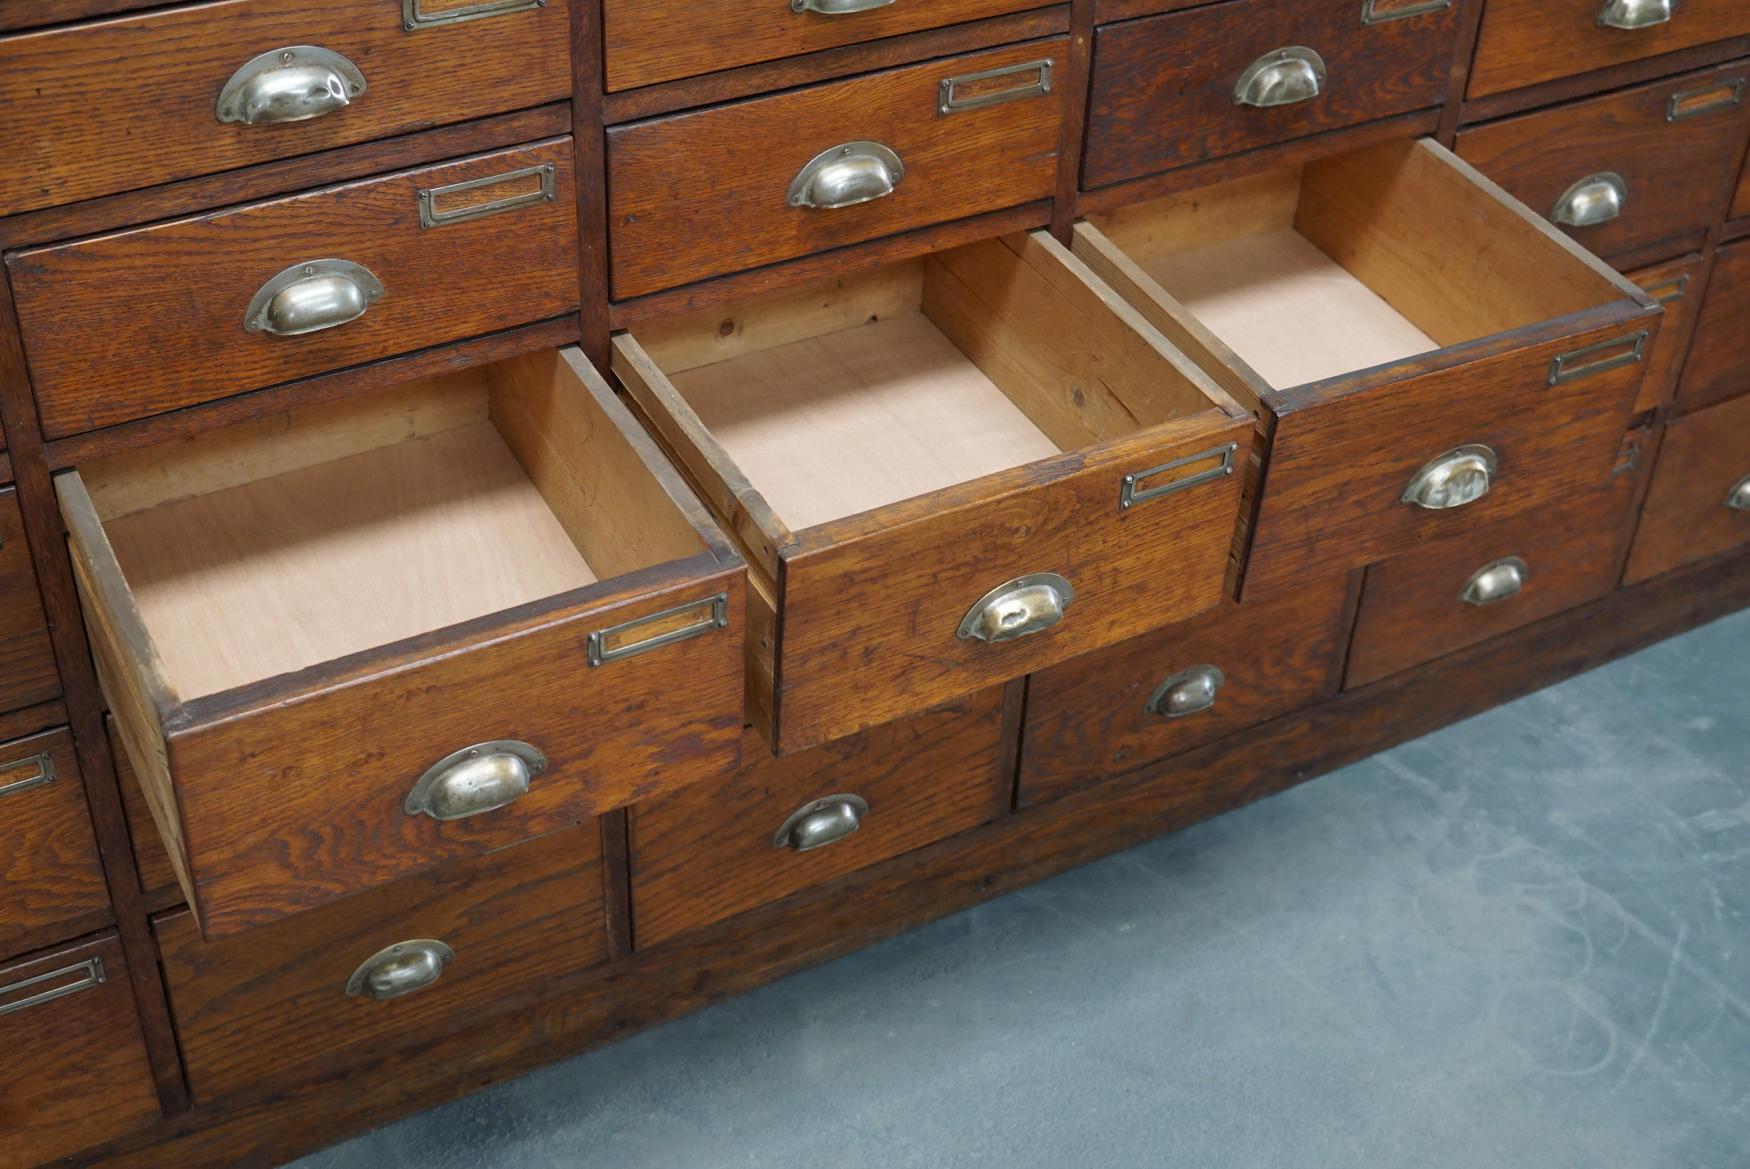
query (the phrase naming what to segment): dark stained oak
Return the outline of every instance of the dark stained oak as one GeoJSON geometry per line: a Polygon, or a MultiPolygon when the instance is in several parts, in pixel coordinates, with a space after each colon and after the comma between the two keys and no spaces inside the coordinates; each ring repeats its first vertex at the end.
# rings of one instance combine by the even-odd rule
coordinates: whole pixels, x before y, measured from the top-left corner
{"type": "Polygon", "coordinates": [[[46,702],[60,694],[61,688],[29,548],[26,541],[15,488],[0,489],[0,710],[9,710],[46,702]]]}
{"type": "Polygon", "coordinates": [[[183,905],[185,898],[174,866],[158,830],[124,746],[117,734],[114,716],[106,716],[110,747],[123,806],[126,815],[133,856],[146,908],[152,914],[183,905]]]}
{"type": "Polygon", "coordinates": [[[92,931],[111,923],[109,896],[86,803],[84,789],[70,734],[62,728],[26,738],[0,743],[0,959],[92,931]]]}
{"type": "Polygon", "coordinates": [[[1694,329],[1694,335],[1676,392],[1676,408],[1682,412],[1697,409],[1750,391],[1750,241],[1741,241],[1718,247],[1694,329]]]}
{"type": "Polygon", "coordinates": [[[1665,430],[1628,562],[1625,583],[1636,584],[1690,563],[1725,554],[1750,541],[1750,510],[1734,510],[1726,502],[1738,484],[1750,477],[1750,396],[1742,396],[1673,420],[1665,430]]]}
{"type": "Polygon", "coordinates": [[[1665,318],[1648,361],[1648,370],[1633,408],[1637,414],[1669,403],[1676,388],[1702,308],[1710,268],[1707,260],[1702,254],[1690,253],[1673,260],[1628,272],[1628,277],[1664,308],[1665,318]]]}

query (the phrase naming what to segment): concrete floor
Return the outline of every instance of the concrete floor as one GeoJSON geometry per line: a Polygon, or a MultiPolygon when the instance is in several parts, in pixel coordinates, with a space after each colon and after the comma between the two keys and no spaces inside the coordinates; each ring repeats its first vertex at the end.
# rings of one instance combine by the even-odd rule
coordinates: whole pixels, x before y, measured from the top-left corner
{"type": "Polygon", "coordinates": [[[1001,1167],[1441,1169],[1743,1169],[1750,1164],[1750,611],[1221,818],[1113,857],[701,1013],[390,1126],[297,1163],[299,1169],[608,1169],[1001,1167]]]}

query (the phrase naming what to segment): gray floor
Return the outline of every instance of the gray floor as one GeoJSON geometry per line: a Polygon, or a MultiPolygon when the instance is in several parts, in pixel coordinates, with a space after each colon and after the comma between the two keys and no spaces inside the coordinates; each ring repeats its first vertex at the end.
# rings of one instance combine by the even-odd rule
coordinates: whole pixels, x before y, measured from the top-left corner
{"type": "Polygon", "coordinates": [[[391,1126],[297,1163],[300,1169],[515,1169],[874,1168],[981,1166],[1021,1169],[1196,1167],[1741,1169],[1750,1164],[1750,613],[1744,613],[1220,819],[1092,865],[702,1013],[391,1126]]]}

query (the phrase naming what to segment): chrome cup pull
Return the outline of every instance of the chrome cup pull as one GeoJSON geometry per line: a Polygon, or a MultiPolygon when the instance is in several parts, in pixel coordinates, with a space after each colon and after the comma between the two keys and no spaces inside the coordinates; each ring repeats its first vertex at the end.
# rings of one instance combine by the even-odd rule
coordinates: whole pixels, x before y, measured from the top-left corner
{"type": "Polygon", "coordinates": [[[442,941],[431,939],[413,939],[391,945],[367,958],[351,975],[346,985],[347,996],[386,1000],[422,989],[435,983],[454,956],[453,949],[442,941]]]}
{"type": "Polygon", "coordinates": [[[1053,573],[1025,574],[994,589],[972,606],[959,624],[957,635],[959,639],[995,643],[1046,630],[1060,622],[1075,593],[1067,579],[1053,573]]]}
{"type": "Polygon", "coordinates": [[[1622,176],[1613,172],[1601,172],[1579,180],[1562,195],[1548,217],[1555,224],[1578,228],[1596,226],[1613,221],[1623,214],[1628,196],[1627,182],[1622,176]]]}
{"type": "Polygon", "coordinates": [[[1213,707],[1221,687],[1225,682],[1225,676],[1219,668],[1205,664],[1196,666],[1169,677],[1159,685],[1145,706],[1146,713],[1160,715],[1170,720],[1198,713],[1213,707]]]}
{"type": "Polygon", "coordinates": [[[1597,23],[1599,27],[1631,31],[1669,23],[1673,17],[1676,0],[1604,0],[1599,12],[1597,23]]]}
{"type": "Polygon", "coordinates": [[[323,259],[294,265],[273,276],[254,294],[246,310],[243,327],[248,332],[261,332],[276,336],[297,336],[340,326],[357,319],[385,294],[383,285],[371,271],[353,262],[339,259],[323,259]]]}
{"type": "Polygon", "coordinates": [[[1518,557],[1510,556],[1492,562],[1477,570],[1467,581],[1459,595],[1461,602],[1476,606],[1488,606],[1511,598],[1522,590],[1529,576],[1529,569],[1526,561],[1518,557]]]}
{"type": "Polygon", "coordinates": [[[410,816],[424,814],[440,821],[458,820],[503,808],[528,792],[531,778],[545,769],[547,761],[542,751],[522,741],[489,741],[451,753],[428,769],[417,781],[404,800],[404,812],[410,816]]]}
{"type": "Polygon", "coordinates": [[[1322,94],[1327,75],[1326,63],[1317,51],[1303,46],[1292,46],[1275,50],[1257,59],[1243,73],[1234,87],[1233,100],[1235,105],[1259,108],[1271,108],[1295,104],[1316,99],[1322,94]]]}
{"type": "Polygon", "coordinates": [[[1432,510],[1441,510],[1465,506],[1483,497],[1489,490],[1498,464],[1495,452],[1484,444],[1466,444],[1445,453],[1426,464],[1413,476],[1400,499],[1401,503],[1432,510]]]}
{"type": "Polygon", "coordinates": [[[850,15],[891,5],[895,0],[790,0],[790,9],[797,14],[813,12],[822,15],[850,15]]]}
{"type": "Polygon", "coordinates": [[[366,80],[357,66],[343,55],[318,46],[299,45],[280,48],[256,56],[239,68],[221,89],[214,111],[218,122],[251,125],[285,124],[322,116],[342,109],[367,90],[366,80]]]}
{"type": "Polygon", "coordinates": [[[787,195],[787,206],[820,209],[835,209],[867,202],[890,195],[904,175],[904,167],[898,155],[883,143],[869,141],[855,141],[835,146],[817,155],[802,167],[791,183],[787,195]]]}
{"type": "Polygon", "coordinates": [[[1725,505],[1730,510],[1741,512],[1750,512],[1750,475],[1746,475],[1735,483],[1726,496],[1725,505]]]}
{"type": "Polygon", "coordinates": [[[823,847],[843,839],[856,832],[869,809],[868,803],[860,796],[848,792],[814,800],[797,809],[785,820],[773,837],[773,846],[801,852],[823,847]]]}

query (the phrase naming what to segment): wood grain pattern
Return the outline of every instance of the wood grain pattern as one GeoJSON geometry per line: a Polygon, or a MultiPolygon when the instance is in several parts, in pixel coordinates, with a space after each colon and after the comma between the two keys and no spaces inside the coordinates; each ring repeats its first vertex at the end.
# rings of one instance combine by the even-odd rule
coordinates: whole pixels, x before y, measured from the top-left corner
{"type": "Polygon", "coordinates": [[[1466,96],[1474,99],[1567,76],[1619,65],[1750,33],[1750,12],[1734,0],[1683,0],[1667,24],[1631,31],[1599,27],[1595,0],[1488,0],[1466,96]]]}
{"type": "Polygon", "coordinates": [[[1686,75],[1461,131],[1456,146],[1457,153],[1542,215],[1550,215],[1573,184],[1595,174],[1614,171],[1626,180],[1628,191],[1620,218],[1597,226],[1563,229],[1597,255],[1611,257],[1710,226],[1723,214],[1750,115],[1742,87],[1750,83],[1750,66],[1740,64],[1686,75]],[[1668,121],[1669,102],[1681,100],[1693,115],[1668,121]]]}
{"type": "Polygon", "coordinates": [[[403,30],[400,6],[371,0],[310,0],[291,9],[270,0],[218,0],[0,39],[0,139],[9,143],[13,164],[0,179],[0,215],[293,156],[570,97],[567,31],[569,0],[478,22],[403,30]],[[364,72],[367,89],[341,111],[285,126],[220,124],[213,109],[222,86],[251,58],[280,46],[315,44],[345,55],[364,72]],[[141,111],[150,111],[152,133],[138,133],[141,111]]]}
{"type": "Polygon", "coordinates": [[[56,438],[324,371],[575,311],[579,304],[578,251],[570,140],[562,139],[7,257],[46,437],[56,438]],[[279,337],[243,329],[244,313],[260,286],[292,264],[328,257],[346,258],[369,269],[383,284],[385,295],[349,324],[299,336],[279,337]],[[539,165],[555,167],[556,198],[503,213],[421,229],[417,192],[539,165]]]}
{"type": "Polygon", "coordinates": [[[1673,260],[1630,272],[1627,276],[1664,308],[1665,318],[1648,361],[1647,373],[1633,409],[1639,413],[1667,404],[1675,392],[1701,311],[1710,264],[1702,255],[1691,253],[1673,260]]]}
{"type": "Polygon", "coordinates": [[[1737,483],[1750,474],[1750,396],[1736,398],[1672,421],[1666,428],[1627,566],[1625,581],[1634,585],[1693,562],[1727,553],[1750,541],[1750,511],[1728,509],[1725,501],[1737,483]]]}
{"type": "MultiPolygon", "coordinates": [[[[587,586],[204,698],[179,692],[108,538],[95,498],[140,502],[144,488],[108,486],[101,466],[90,468],[94,490],[72,475],[60,482],[89,625],[110,705],[173,863],[181,865],[189,902],[214,937],[318,904],[449,859],[494,849],[736,765],[741,723],[741,563],[598,376],[579,360],[551,352],[468,372],[478,392],[520,403],[506,418],[506,435],[536,433],[559,446],[574,467],[619,480],[596,491],[593,506],[622,509],[646,528],[643,546],[620,539],[587,547],[611,576],[587,586]],[[433,762],[457,748],[493,739],[522,739],[544,750],[550,765],[518,802],[487,816],[441,823],[400,811],[408,786],[433,762]],[[589,634],[720,593],[726,596],[729,625],[649,653],[588,668],[589,634]],[[686,531],[693,554],[658,540],[664,525],[686,531]],[[632,549],[659,555],[656,563],[631,559],[632,549]]],[[[221,444],[222,459],[183,455],[192,484],[250,468],[250,446],[284,464],[289,449],[314,463],[336,429],[271,421],[256,426],[250,443],[220,436],[188,445],[221,444]]],[[[519,438],[521,458],[557,495],[577,485],[542,468],[553,455],[519,438]]],[[[360,425],[359,405],[349,403],[328,421],[352,444],[382,427],[360,425]]],[[[118,459],[123,480],[132,462],[163,470],[162,456],[118,459]]],[[[406,404],[391,395],[392,421],[406,404]]]]}
{"type": "Polygon", "coordinates": [[[1676,407],[1683,412],[1713,404],[1750,391],[1750,241],[1742,241],[1718,247],[1694,329],[1693,339],[1676,394],[1676,407]]]}
{"type": "Polygon", "coordinates": [[[1739,179],[1729,213],[1729,218],[1736,220],[1750,217],[1750,159],[1747,159],[1739,179]]]}
{"type": "Polygon", "coordinates": [[[847,15],[793,12],[787,3],[719,2],[702,7],[680,0],[605,0],[602,8],[607,88],[609,92],[968,21],[1039,7],[1039,0],[938,0],[929,4],[900,3],[847,15]],[[679,28],[687,29],[684,37],[675,36],[679,28]]]}
{"type": "Polygon", "coordinates": [[[113,933],[87,942],[0,967],[0,1004],[9,1004],[54,987],[74,984],[86,977],[85,969],[67,970],[89,960],[101,964],[104,981],[50,1001],[0,1016],[0,1076],[8,1087],[0,1096],[0,1168],[31,1169],[147,1126],[159,1118],[158,1102],[129,988],[127,963],[113,933]],[[20,981],[68,971],[34,986],[18,987],[20,981]]]}
{"type": "Polygon", "coordinates": [[[1356,0],[1231,0],[1202,8],[1101,27],[1096,36],[1081,186],[1089,189],[1283,141],[1441,104],[1458,25],[1457,7],[1403,19],[1363,25],[1358,18],[1356,0]],[[1253,62],[1276,49],[1293,45],[1312,47],[1327,62],[1326,90],[1315,100],[1265,110],[1235,104],[1234,85],[1253,62]]]}
{"type": "Polygon", "coordinates": [[[154,923],[193,1096],[197,1101],[296,1080],[303,1069],[322,1061],[329,1075],[348,1051],[363,1059],[380,1049],[450,1025],[458,1014],[477,1020],[497,1014],[607,957],[598,834],[594,822],[523,845],[453,864],[224,941],[202,941],[191,914],[180,911],[154,923]],[[347,981],[364,960],[396,942],[436,938],[456,953],[434,984],[388,1000],[346,994],[347,981]]]}
{"type": "Polygon", "coordinates": [[[1332,690],[1340,677],[1342,651],[1348,634],[1346,577],[1311,581],[1278,599],[1239,605],[1229,602],[1201,616],[1036,673],[1029,680],[1018,795],[1021,807],[1030,807],[1076,792],[1309,706],[1332,690]],[[1182,670],[1205,664],[1217,666],[1225,676],[1213,707],[1173,720],[1144,709],[1159,685],[1182,670]]]}
{"type": "Polygon", "coordinates": [[[162,840],[138,778],[129,760],[127,749],[119,738],[115,717],[105,716],[112,757],[115,762],[116,778],[127,820],[132,852],[146,908],[152,914],[182,905],[185,899],[177,871],[162,840]]]}
{"type": "Polygon", "coordinates": [[[622,299],[701,279],[1051,196],[1063,103],[1061,91],[942,116],[936,109],[942,79],[1033,61],[1063,60],[1069,44],[1060,38],[901,68],[609,129],[607,153],[612,297],[622,299]],[[906,171],[890,195],[854,206],[832,209],[791,208],[784,203],[788,184],[811,158],[836,145],[860,140],[879,140],[898,154],[906,171]],[[703,221],[719,225],[710,233],[695,230],[703,221]]]}
{"type": "Polygon", "coordinates": [[[53,777],[49,782],[0,794],[0,887],[5,911],[0,914],[0,956],[15,955],[99,928],[111,922],[109,898],[70,734],[63,728],[0,744],[0,787],[26,783],[46,772],[53,777]]]}
{"type": "Polygon", "coordinates": [[[1516,515],[1452,538],[1431,541],[1412,553],[1368,567],[1350,653],[1345,685],[1360,686],[1600,598],[1616,585],[1620,553],[1630,533],[1631,507],[1637,494],[1636,473],[1623,473],[1601,487],[1563,505],[1516,515]],[[1466,603],[1459,596],[1475,572],[1509,555],[1527,564],[1525,587],[1514,596],[1484,607],[1466,603]]]}
{"type": "Polygon", "coordinates": [[[641,950],[982,824],[1009,804],[1009,775],[1000,768],[1004,728],[1001,687],[782,759],[772,757],[750,732],[743,768],[723,783],[697,786],[635,805],[630,811],[633,910],[637,945],[641,950]],[[815,799],[847,793],[864,798],[869,808],[856,832],[840,841],[802,853],[774,846],[774,834],[794,811],[815,799]]]}
{"type": "Polygon", "coordinates": [[[29,548],[26,540],[14,487],[0,488],[0,711],[21,708],[55,699],[61,688],[29,548]]]}

